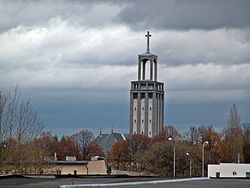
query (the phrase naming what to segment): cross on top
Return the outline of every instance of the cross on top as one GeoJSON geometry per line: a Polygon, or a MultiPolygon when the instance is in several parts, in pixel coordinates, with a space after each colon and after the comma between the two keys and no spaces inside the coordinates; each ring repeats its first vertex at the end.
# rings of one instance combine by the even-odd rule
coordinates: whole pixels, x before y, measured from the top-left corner
{"type": "Polygon", "coordinates": [[[146,32],[148,33],[144,36],[147,37],[147,52],[145,53],[150,53],[149,46],[149,37],[151,37],[151,35],[149,31],[146,32]]]}

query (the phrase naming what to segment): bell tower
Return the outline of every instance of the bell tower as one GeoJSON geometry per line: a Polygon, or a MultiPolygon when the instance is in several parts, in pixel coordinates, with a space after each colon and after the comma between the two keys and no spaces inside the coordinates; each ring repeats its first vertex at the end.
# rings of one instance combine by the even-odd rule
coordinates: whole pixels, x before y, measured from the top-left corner
{"type": "Polygon", "coordinates": [[[163,129],[164,119],[164,83],[158,82],[157,79],[157,55],[152,54],[150,53],[149,42],[150,34],[148,30],[146,36],[147,38],[147,49],[145,54],[138,55],[138,81],[131,81],[130,98],[130,134],[143,134],[149,137],[153,137],[158,135],[163,129]]]}

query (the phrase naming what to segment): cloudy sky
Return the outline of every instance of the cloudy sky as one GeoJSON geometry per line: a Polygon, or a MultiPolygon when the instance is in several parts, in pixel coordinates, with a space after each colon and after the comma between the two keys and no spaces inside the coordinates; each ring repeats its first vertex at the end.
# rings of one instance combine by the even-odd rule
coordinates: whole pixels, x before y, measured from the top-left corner
{"type": "Polygon", "coordinates": [[[228,112],[233,103],[237,104],[241,117],[242,122],[250,122],[250,0],[189,0],[121,1],[95,1],[65,0],[57,1],[45,0],[41,1],[33,0],[0,0],[0,89],[7,90],[18,84],[26,98],[31,99],[42,120],[46,122],[46,129],[58,135],[74,133],[82,129],[91,129],[96,135],[101,127],[104,132],[109,132],[113,126],[115,131],[128,132],[129,122],[129,98],[130,80],[137,80],[137,55],[146,51],[146,40],[144,36],[147,30],[151,30],[151,52],[158,55],[159,61],[158,80],[165,83],[165,124],[171,124],[177,127],[182,132],[187,130],[190,126],[213,125],[217,129],[223,128],[226,124],[228,112]]]}

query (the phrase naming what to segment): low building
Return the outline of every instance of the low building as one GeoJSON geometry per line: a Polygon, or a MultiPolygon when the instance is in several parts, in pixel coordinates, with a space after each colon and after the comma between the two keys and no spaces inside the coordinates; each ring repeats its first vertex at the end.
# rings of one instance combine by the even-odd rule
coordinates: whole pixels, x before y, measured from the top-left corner
{"type": "Polygon", "coordinates": [[[250,164],[236,163],[222,163],[218,164],[209,164],[208,167],[208,177],[213,178],[250,178],[250,164]]]}
{"type": "MultiPolygon", "coordinates": [[[[62,161],[54,160],[48,161],[40,165],[39,170],[38,168],[34,168],[32,164],[27,164],[28,168],[27,172],[21,174],[28,174],[33,175],[37,174],[42,175],[107,175],[108,173],[108,167],[106,162],[104,158],[96,156],[97,157],[92,157],[90,161],[78,161],[73,157],[68,156],[66,161],[62,161]]],[[[2,167],[3,166],[5,170],[3,173],[10,174],[16,174],[19,172],[16,172],[15,167],[13,163],[2,163],[2,167]]]]}
{"type": "Polygon", "coordinates": [[[73,156],[67,156],[66,159],[66,161],[57,161],[57,160],[50,162],[45,165],[48,166],[43,169],[47,170],[44,172],[48,174],[67,175],[107,175],[107,165],[105,159],[102,157],[97,157],[99,156],[93,157],[92,157],[90,161],[77,161],[75,157],[73,156]]]}

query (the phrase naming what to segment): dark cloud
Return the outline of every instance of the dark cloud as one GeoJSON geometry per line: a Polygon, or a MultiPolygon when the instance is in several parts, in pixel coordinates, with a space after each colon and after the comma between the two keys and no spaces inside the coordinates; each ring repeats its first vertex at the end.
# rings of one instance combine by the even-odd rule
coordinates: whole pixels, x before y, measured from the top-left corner
{"type": "Polygon", "coordinates": [[[60,19],[68,22],[72,24],[81,25],[85,27],[100,27],[105,26],[111,22],[120,9],[120,5],[116,4],[110,4],[113,2],[103,1],[95,1],[59,0],[56,1],[46,0],[41,1],[37,0],[20,1],[12,0],[4,0],[0,2],[0,31],[5,31],[20,26],[24,26],[43,25],[47,23],[52,19],[60,19]]]}
{"type": "Polygon", "coordinates": [[[40,1],[24,1],[4,0],[0,2],[0,30],[3,31],[20,26],[42,25],[47,23],[52,19],[59,19],[64,20],[72,24],[80,25],[88,28],[91,27],[105,27],[110,24],[125,24],[132,28],[137,30],[156,29],[160,30],[169,29],[185,30],[194,29],[203,29],[232,28],[241,28],[250,26],[250,13],[249,9],[250,5],[250,0],[191,0],[187,1],[181,0],[164,0],[124,1],[107,1],[103,0],[97,1],[81,1],[75,0],[71,1],[67,0],[53,1],[48,0],[40,1]]]}
{"type": "Polygon", "coordinates": [[[198,29],[203,29],[228,28],[235,28],[250,27],[250,13],[249,9],[250,5],[250,0],[187,0],[158,0],[154,1],[148,0],[146,1],[135,1],[121,11],[117,19],[118,22],[122,22],[129,25],[131,28],[135,29],[144,30],[148,28],[165,29],[175,29],[179,30],[198,29]]]}
{"type": "Polygon", "coordinates": [[[70,1],[67,0],[55,1],[46,0],[42,1],[24,1],[4,0],[0,2],[0,31],[5,31],[18,26],[23,26],[42,25],[47,23],[52,19],[59,19],[64,20],[72,24],[80,25],[88,28],[93,27],[104,27],[110,24],[125,24],[132,28],[137,30],[156,29],[160,30],[169,29],[185,30],[194,29],[204,29],[229,28],[241,28],[250,26],[250,13],[249,9],[250,5],[250,0],[202,0],[191,0],[187,1],[181,0],[158,0],[152,1],[148,0],[140,1],[85,1],[87,0],[80,1],[76,0],[70,1]]]}
{"type": "MultiPolygon", "coordinates": [[[[243,104],[249,104],[243,112],[243,117],[249,117],[249,108],[250,36],[249,8],[250,1],[195,0],[137,1],[128,0],[124,1],[115,1],[95,0],[91,1],[71,0],[60,0],[56,1],[46,0],[41,1],[35,0],[20,1],[16,0],[0,0],[0,88],[10,88],[18,83],[23,88],[28,90],[26,94],[39,106],[49,128],[57,131],[87,126],[94,128],[113,126],[118,126],[125,131],[128,125],[129,93],[130,81],[137,79],[137,55],[145,52],[146,45],[145,30],[150,29],[152,36],[150,43],[151,52],[159,56],[159,80],[166,84],[167,110],[167,123],[182,124],[178,121],[183,114],[179,113],[182,104],[189,104],[183,112],[192,108],[193,103],[201,104],[202,108],[206,108],[206,104],[223,102],[225,105],[238,100],[243,104]],[[93,105],[93,112],[89,113],[89,109],[88,105],[93,105]],[[102,114],[97,119],[102,121],[93,121],[97,114],[102,114]],[[65,110],[60,112],[61,106],[65,110]],[[86,118],[92,120],[87,122],[86,118]],[[66,111],[75,108],[75,110],[66,111]],[[66,128],[71,124],[70,128],[66,128]]],[[[190,115],[190,120],[183,118],[183,122],[192,124],[200,115],[194,111],[195,117],[190,115]]],[[[198,123],[210,122],[207,115],[212,109],[208,109],[198,123]]]]}

